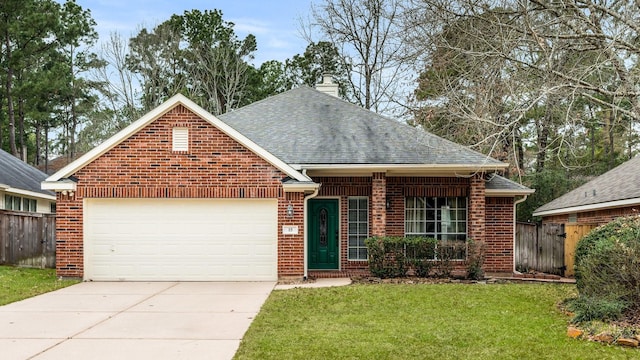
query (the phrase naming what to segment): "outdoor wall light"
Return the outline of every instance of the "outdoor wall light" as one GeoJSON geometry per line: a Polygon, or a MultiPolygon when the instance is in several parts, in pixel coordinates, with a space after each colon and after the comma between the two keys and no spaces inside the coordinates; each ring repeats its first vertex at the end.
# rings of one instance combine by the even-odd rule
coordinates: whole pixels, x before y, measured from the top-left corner
{"type": "Polygon", "coordinates": [[[286,209],[286,213],[287,217],[293,217],[294,214],[294,210],[293,205],[289,204],[286,209]]]}
{"type": "Polygon", "coordinates": [[[385,202],[386,208],[388,211],[391,207],[391,200],[388,196],[386,199],[386,204],[385,202]]]}

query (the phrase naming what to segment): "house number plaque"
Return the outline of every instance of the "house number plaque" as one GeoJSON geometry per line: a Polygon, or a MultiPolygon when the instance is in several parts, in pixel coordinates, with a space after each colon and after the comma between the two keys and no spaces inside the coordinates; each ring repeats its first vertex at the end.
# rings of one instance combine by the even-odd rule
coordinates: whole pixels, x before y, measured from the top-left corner
{"type": "Polygon", "coordinates": [[[298,226],[290,225],[288,226],[286,225],[282,227],[282,233],[285,235],[297,235],[298,233],[298,226]]]}

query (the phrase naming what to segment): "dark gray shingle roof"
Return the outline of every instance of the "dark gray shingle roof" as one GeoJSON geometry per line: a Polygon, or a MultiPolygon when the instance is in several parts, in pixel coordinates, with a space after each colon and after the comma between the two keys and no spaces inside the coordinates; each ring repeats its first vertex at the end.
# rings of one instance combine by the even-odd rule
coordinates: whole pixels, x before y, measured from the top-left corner
{"type": "Polygon", "coordinates": [[[640,198],[640,155],[603,174],[596,178],[548,203],[540,207],[534,211],[534,215],[537,213],[579,206],[598,204],[621,200],[640,198]]]}
{"type": "Polygon", "coordinates": [[[485,184],[487,190],[498,190],[513,191],[517,192],[520,191],[526,193],[532,193],[533,190],[525,186],[503,177],[499,175],[492,175],[485,184]]]}
{"type": "Polygon", "coordinates": [[[47,174],[31,166],[3,150],[0,149],[0,184],[8,185],[13,188],[35,192],[48,195],[55,195],[55,193],[49,191],[41,190],[40,183],[47,178],[47,174]]]}
{"type": "Polygon", "coordinates": [[[277,157],[289,164],[417,164],[490,165],[502,163],[461,145],[449,141],[424,131],[387,118],[311,88],[305,86],[271,97],[219,116],[220,119],[277,157]]]}

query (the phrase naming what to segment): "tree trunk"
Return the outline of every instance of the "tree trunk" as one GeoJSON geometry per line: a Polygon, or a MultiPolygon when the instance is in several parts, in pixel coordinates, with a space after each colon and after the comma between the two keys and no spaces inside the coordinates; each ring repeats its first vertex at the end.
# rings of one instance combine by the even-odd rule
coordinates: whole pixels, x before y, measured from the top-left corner
{"type": "Polygon", "coordinates": [[[26,139],[25,132],[24,119],[25,115],[24,108],[24,99],[20,97],[18,99],[18,127],[17,146],[19,150],[20,155],[20,159],[27,163],[26,147],[25,140],[26,139]]]}
{"type": "Polygon", "coordinates": [[[44,172],[48,174],[49,169],[48,168],[48,159],[49,139],[48,134],[49,128],[46,124],[44,127],[44,172]]]}
{"type": "Polygon", "coordinates": [[[34,164],[35,166],[39,166],[41,157],[40,151],[41,137],[41,127],[39,123],[40,122],[36,122],[35,127],[35,145],[34,164]]]}
{"type": "Polygon", "coordinates": [[[547,155],[547,151],[548,141],[550,133],[550,127],[553,121],[553,109],[555,102],[549,99],[547,99],[545,114],[538,129],[538,149],[536,165],[536,172],[542,172],[544,169],[547,155]]]}
{"type": "Polygon", "coordinates": [[[14,111],[12,95],[13,77],[13,69],[11,63],[11,45],[8,30],[5,30],[5,45],[6,49],[5,60],[7,64],[6,83],[5,82],[6,92],[7,105],[9,140],[10,151],[14,156],[18,157],[18,151],[16,146],[15,131],[15,115],[14,111]]]}

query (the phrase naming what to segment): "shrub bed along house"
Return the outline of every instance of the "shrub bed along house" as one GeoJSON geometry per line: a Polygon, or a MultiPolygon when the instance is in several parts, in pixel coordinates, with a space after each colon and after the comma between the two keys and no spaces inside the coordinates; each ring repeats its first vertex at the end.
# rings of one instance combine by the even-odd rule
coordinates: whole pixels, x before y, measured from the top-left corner
{"type": "Polygon", "coordinates": [[[484,257],[484,247],[482,243],[469,240],[465,243],[445,241],[427,237],[372,237],[365,240],[368,249],[369,259],[369,269],[372,275],[381,278],[388,278],[403,277],[409,274],[419,277],[452,277],[455,269],[462,265],[465,269],[465,277],[472,279],[482,279],[484,275],[482,268],[484,257]]]}

